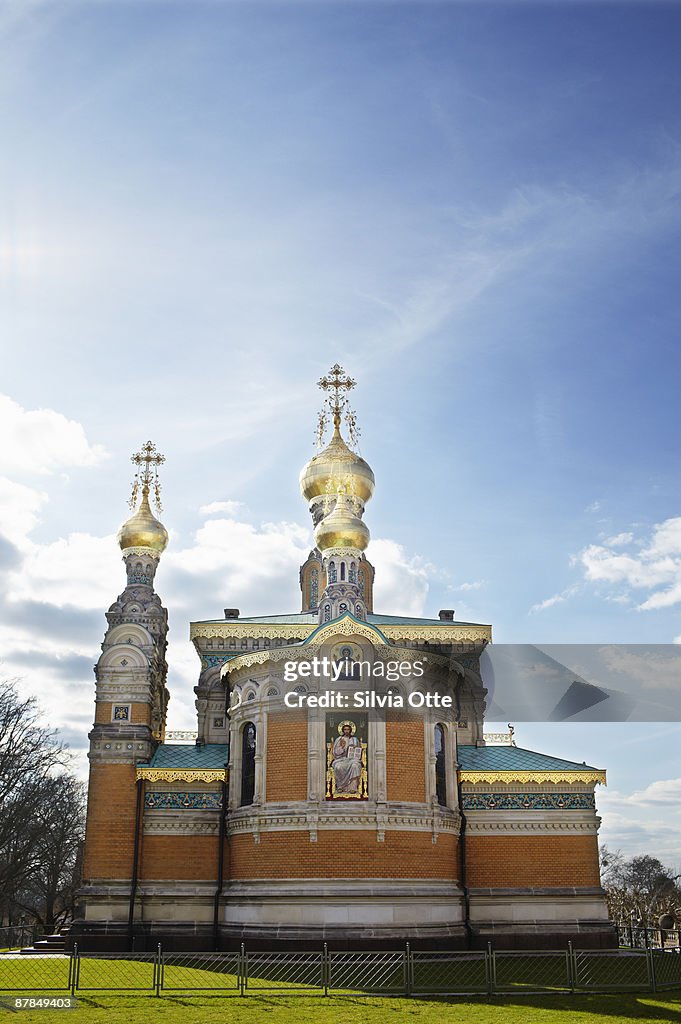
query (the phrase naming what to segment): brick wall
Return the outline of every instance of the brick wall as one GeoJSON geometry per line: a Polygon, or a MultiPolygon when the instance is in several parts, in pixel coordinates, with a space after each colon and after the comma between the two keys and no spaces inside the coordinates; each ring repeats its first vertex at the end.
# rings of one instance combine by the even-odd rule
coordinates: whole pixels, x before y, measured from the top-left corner
{"type": "Polygon", "coordinates": [[[231,853],[231,877],[235,879],[288,878],[438,878],[454,880],[458,877],[457,838],[452,835],[441,834],[434,845],[430,833],[385,831],[385,840],[378,843],[376,831],[346,830],[319,830],[317,842],[310,842],[308,831],[261,833],[259,843],[254,842],[252,835],[233,836],[230,841],[231,853]]]}
{"type": "Polygon", "coordinates": [[[305,712],[289,711],[269,715],[267,727],[267,752],[266,797],[268,801],[307,800],[308,763],[307,748],[307,717],[305,712]]]}
{"type": "Polygon", "coordinates": [[[143,835],[140,865],[140,879],[151,880],[200,880],[213,881],[217,879],[218,835],[143,835]]]}
{"type": "Polygon", "coordinates": [[[386,760],[387,794],[388,800],[415,802],[425,802],[425,776],[423,720],[417,716],[397,713],[386,722],[386,760]]]}
{"type": "Polygon", "coordinates": [[[520,836],[478,836],[469,835],[466,839],[467,880],[470,887],[488,887],[595,886],[600,885],[597,840],[595,836],[571,836],[567,835],[549,836],[534,835],[520,836]]]}
{"type": "Polygon", "coordinates": [[[136,794],[135,771],[134,764],[120,765],[91,764],[88,803],[86,841],[85,845],[83,875],[86,880],[109,878],[131,878],[132,869],[135,825],[136,794]]]}

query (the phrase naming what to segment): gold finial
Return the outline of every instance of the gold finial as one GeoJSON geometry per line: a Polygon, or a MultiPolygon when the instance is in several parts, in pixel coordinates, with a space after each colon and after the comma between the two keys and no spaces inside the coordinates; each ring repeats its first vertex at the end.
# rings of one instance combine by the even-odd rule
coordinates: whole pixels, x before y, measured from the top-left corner
{"type": "Polygon", "coordinates": [[[323,444],[330,413],[333,419],[334,431],[340,433],[341,417],[345,418],[350,443],[356,445],[360,434],[355,412],[350,407],[347,396],[344,392],[348,392],[356,386],[356,381],[345,375],[345,371],[341,365],[336,363],[332,367],[327,375],[320,378],[318,385],[323,391],[328,393],[318,417],[318,426],[316,434],[316,444],[321,448],[323,444]]]}
{"type": "Polygon", "coordinates": [[[153,442],[149,441],[139,451],[131,456],[131,461],[138,467],[135,473],[129,505],[132,510],[136,509],[140,486],[143,497],[148,495],[151,489],[158,512],[163,512],[160,497],[160,484],[158,476],[158,468],[165,460],[165,456],[160,453],[153,442]]]}

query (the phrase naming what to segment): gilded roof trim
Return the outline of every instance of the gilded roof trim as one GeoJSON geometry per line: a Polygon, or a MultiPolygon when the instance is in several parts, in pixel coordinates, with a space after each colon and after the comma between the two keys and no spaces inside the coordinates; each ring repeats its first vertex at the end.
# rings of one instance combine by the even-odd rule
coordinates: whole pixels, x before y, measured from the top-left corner
{"type": "Polygon", "coordinates": [[[145,768],[137,767],[135,778],[155,782],[185,781],[190,782],[221,782],[226,780],[227,774],[226,769],[172,768],[145,768]]]}
{"type": "MultiPolygon", "coordinates": [[[[190,640],[233,637],[237,638],[290,639],[299,637],[304,641],[320,627],[317,623],[252,623],[235,620],[226,620],[213,623],[190,623],[190,640]]],[[[388,623],[369,623],[369,627],[373,626],[388,639],[399,639],[445,643],[476,643],[491,642],[492,637],[491,625],[479,625],[447,623],[440,625],[399,625],[388,623]]]]}
{"type": "Polygon", "coordinates": [[[605,771],[596,769],[574,770],[555,769],[549,770],[512,770],[459,770],[459,778],[462,783],[492,783],[496,782],[507,783],[513,782],[524,783],[564,782],[569,783],[590,783],[607,785],[605,771]]]}

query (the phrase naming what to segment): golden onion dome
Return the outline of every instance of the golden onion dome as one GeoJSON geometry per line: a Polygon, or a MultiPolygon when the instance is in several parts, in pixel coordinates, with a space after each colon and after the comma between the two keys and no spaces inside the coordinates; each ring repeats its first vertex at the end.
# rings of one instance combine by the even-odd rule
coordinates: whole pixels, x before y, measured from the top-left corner
{"type": "Polygon", "coordinates": [[[117,539],[121,549],[140,547],[150,548],[160,553],[164,551],[168,543],[168,534],[166,529],[160,521],[156,519],[151,510],[148,498],[148,488],[144,487],[142,494],[142,499],[139,507],[132,517],[123,524],[118,533],[117,539]]]}
{"type": "Polygon", "coordinates": [[[339,491],[334,509],[329,515],[322,519],[315,530],[315,540],[318,547],[322,552],[332,548],[348,548],[363,551],[369,543],[370,535],[368,528],[353,509],[347,496],[339,491]]]}
{"type": "Polygon", "coordinates": [[[350,449],[341,435],[337,422],[330,443],[320,452],[311,458],[300,473],[300,487],[303,497],[308,501],[318,496],[330,493],[335,493],[339,484],[345,488],[346,492],[357,497],[364,503],[370,499],[374,493],[375,481],[373,471],[366,461],[350,449]]]}

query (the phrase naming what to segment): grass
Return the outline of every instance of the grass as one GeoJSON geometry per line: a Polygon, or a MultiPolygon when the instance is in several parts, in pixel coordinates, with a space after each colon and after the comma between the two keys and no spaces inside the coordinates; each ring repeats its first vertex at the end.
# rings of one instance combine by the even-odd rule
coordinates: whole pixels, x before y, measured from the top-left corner
{"type": "MultiPolygon", "coordinates": [[[[92,1021],[104,1024],[194,1024],[263,1024],[263,1018],[269,1024],[384,1024],[559,1024],[627,1024],[638,1021],[678,1024],[681,1019],[681,996],[621,995],[576,995],[480,999],[408,999],[355,996],[333,997],[250,996],[247,1000],[194,994],[190,996],[165,995],[160,999],[144,996],[91,994],[79,997],[79,1007],[69,1012],[66,1021],[92,1021]]],[[[64,1021],[64,1011],[22,1011],[19,1019],[26,1024],[64,1021]]]]}
{"type": "MultiPolygon", "coordinates": [[[[365,995],[354,990],[324,998],[316,985],[308,992],[292,994],[292,988],[319,981],[316,970],[298,969],[297,975],[286,961],[268,964],[267,977],[250,977],[247,998],[238,997],[234,956],[214,961],[196,955],[165,954],[164,990],[158,999],[153,992],[154,959],[130,961],[123,955],[113,959],[81,957],[77,1010],[70,1011],[77,1021],[99,1021],[103,1024],[217,1024],[225,1021],[248,1024],[299,1024],[402,1024],[402,1020],[419,1024],[575,1024],[611,1024],[634,1021],[681,1022],[681,991],[653,995],[646,992],[643,974],[639,992],[597,994],[549,992],[535,996],[528,991],[527,957],[497,958],[498,981],[513,988],[515,995],[445,997],[417,995],[411,998],[365,995]]],[[[34,993],[57,996],[67,995],[69,958],[18,957],[4,957],[0,962],[0,989],[14,989],[19,996],[34,993]]],[[[618,982],[638,985],[638,960],[621,960],[620,978],[605,978],[606,959],[593,958],[591,983],[618,982]]],[[[545,984],[558,989],[563,983],[559,957],[542,957],[541,974],[545,984]]],[[[63,1010],[20,1010],[22,1022],[63,1020],[63,1010]]],[[[476,977],[482,962],[462,959],[457,970],[464,970],[469,985],[484,982],[484,975],[476,977]]],[[[0,1003],[12,1009],[9,993],[0,991],[0,1003]]],[[[345,975],[348,987],[360,985],[359,976],[345,975]]],[[[251,965],[255,974],[259,966],[256,955],[251,965]]],[[[441,982],[454,981],[439,973],[441,982]]],[[[382,980],[393,982],[390,972],[382,980]]],[[[539,966],[537,956],[531,962],[539,966]]]]}

